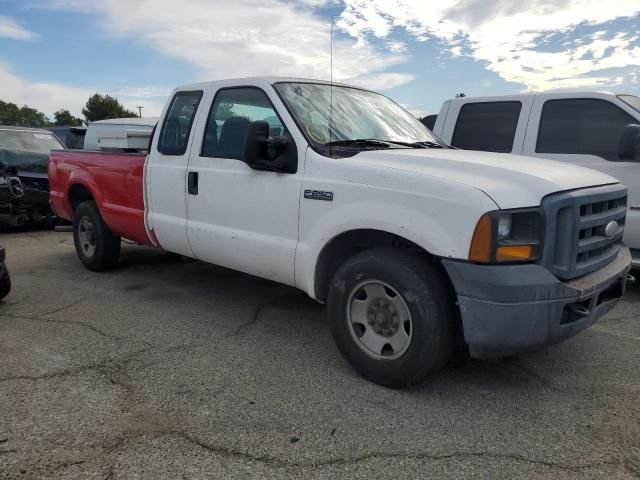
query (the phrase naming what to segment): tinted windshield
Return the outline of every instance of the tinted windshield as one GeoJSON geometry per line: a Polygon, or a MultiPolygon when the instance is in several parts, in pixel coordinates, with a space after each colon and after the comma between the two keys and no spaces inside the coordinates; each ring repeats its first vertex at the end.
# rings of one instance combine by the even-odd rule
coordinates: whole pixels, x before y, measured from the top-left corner
{"type": "Polygon", "coordinates": [[[40,132],[13,130],[0,130],[0,168],[4,167],[11,167],[21,170],[43,172],[47,172],[48,156],[49,152],[53,149],[60,149],[64,148],[58,139],[53,135],[46,132],[40,132]]]}
{"type": "Polygon", "coordinates": [[[354,88],[307,83],[278,83],[275,87],[289,107],[308,140],[316,146],[325,146],[331,142],[337,142],[360,139],[374,139],[393,142],[440,142],[421,122],[394,102],[382,95],[354,88]]]}
{"type": "Polygon", "coordinates": [[[640,100],[637,96],[629,95],[619,95],[618,97],[637,111],[640,112],[640,100]]]}

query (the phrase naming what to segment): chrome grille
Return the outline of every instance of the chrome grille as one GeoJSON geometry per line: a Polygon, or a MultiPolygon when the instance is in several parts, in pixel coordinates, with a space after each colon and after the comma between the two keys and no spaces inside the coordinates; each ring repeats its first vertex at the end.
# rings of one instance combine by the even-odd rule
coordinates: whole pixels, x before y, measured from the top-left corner
{"type": "Polygon", "coordinates": [[[622,243],[627,205],[627,189],[619,184],[560,193],[545,198],[542,203],[547,221],[544,252],[542,262],[558,277],[564,280],[572,279],[593,272],[614,260],[622,243]]]}

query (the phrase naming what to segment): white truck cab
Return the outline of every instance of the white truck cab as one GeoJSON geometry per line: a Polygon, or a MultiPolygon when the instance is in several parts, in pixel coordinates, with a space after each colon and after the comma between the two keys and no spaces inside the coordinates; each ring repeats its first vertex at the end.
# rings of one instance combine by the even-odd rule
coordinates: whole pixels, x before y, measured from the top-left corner
{"type": "Polygon", "coordinates": [[[53,179],[52,204],[74,222],[75,245],[82,262],[93,271],[115,265],[119,251],[119,238],[145,230],[150,243],[163,249],[297,287],[327,306],[330,327],[338,348],[359,373],[380,384],[398,387],[417,384],[446,363],[458,345],[468,345],[471,355],[483,358],[538,348],[574,336],[613,308],[625,289],[632,257],[622,242],[628,190],[615,179],[601,172],[551,161],[453,149],[444,144],[413,116],[383,95],[351,86],[293,78],[249,78],[193,84],[176,89],[165,107],[152,140],[138,188],[138,156],[123,156],[120,160],[82,153],[52,154],[49,172],[53,179]],[[130,199],[136,189],[144,190],[144,213],[130,199]],[[88,178],[81,187],[73,179],[88,178]]]}
{"type": "MultiPolygon", "coordinates": [[[[552,159],[569,164],[578,165],[598,170],[620,180],[628,189],[628,211],[626,220],[624,241],[631,248],[634,267],[640,267],[640,98],[632,95],[617,95],[606,92],[552,92],[520,94],[488,97],[463,97],[447,101],[443,104],[432,131],[451,146],[467,150],[489,151],[552,159]]],[[[512,156],[514,162],[520,161],[512,156]]]]}

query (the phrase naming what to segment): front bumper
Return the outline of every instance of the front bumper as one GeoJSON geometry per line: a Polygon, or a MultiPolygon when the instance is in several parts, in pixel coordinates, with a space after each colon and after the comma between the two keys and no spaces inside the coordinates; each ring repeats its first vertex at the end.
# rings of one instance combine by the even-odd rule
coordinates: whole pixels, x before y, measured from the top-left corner
{"type": "Polygon", "coordinates": [[[601,317],[611,310],[625,291],[628,273],[631,267],[631,255],[628,248],[623,247],[610,264],[590,274],[570,281],[562,282],[541,265],[479,265],[443,259],[442,263],[448,273],[456,292],[462,320],[465,340],[473,357],[480,358],[498,357],[535,349],[567,339],[592,325],[601,317]]]}

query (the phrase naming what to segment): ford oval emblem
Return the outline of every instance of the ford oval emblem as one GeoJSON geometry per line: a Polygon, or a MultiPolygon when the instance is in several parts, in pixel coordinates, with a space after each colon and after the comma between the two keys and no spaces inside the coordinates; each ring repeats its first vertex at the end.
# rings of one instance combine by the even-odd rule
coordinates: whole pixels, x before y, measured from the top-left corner
{"type": "Polygon", "coordinates": [[[619,224],[615,221],[611,221],[606,225],[605,229],[605,233],[606,237],[611,238],[616,235],[619,229],[619,224]]]}

